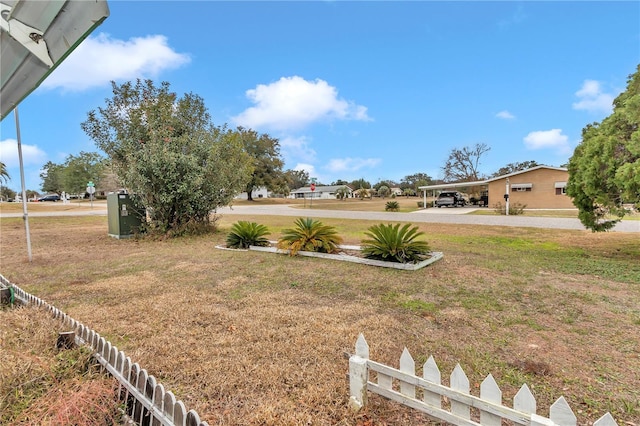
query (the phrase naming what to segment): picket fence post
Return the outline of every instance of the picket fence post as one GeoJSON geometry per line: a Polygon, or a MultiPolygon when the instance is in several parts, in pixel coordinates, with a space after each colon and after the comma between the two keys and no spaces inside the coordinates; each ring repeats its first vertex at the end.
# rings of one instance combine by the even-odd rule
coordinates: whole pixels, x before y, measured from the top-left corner
{"type": "MultiPolygon", "coordinates": [[[[480,386],[480,398],[498,405],[502,405],[502,392],[499,388],[495,380],[490,373],[483,381],[480,386]]],[[[500,426],[502,422],[500,416],[496,415],[484,410],[481,410],[480,415],[480,424],[488,426],[500,426]]]]}
{"type": "MultiPolygon", "coordinates": [[[[434,356],[430,356],[423,366],[423,378],[428,381],[434,383],[441,384],[441,374],[439,369],[433,357],[434,356]]],[[[432,406],[438,409],[442,409],[442,398],[440,394],[436,392],[425,390],[423,396],[423,401],[427,404],[432,406]]]]}
{"type": "Polygon", "coordinates": [[[349,403],[352,409],[357,411],[367,404],[367,389],[368,375],[367,360],[369,357],[369,346],[361,333],[356,342],[356,353],[349,358],[349,373],[350,395],[349,403]]]}

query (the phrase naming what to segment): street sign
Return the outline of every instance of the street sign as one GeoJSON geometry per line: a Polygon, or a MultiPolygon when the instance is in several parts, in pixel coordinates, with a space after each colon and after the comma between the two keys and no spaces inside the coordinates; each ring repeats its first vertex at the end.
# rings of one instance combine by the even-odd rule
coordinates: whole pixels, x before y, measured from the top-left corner
{"type": "Polygon", "coordinates": [[[310,188],[310,189],[312,192],[315,191],[316,187],[315,183],[311,183],[310,188]]]}
{"type": "Polygon", "coordinates": [[[87,193],[91,194],[91,195],[95,193],[96,189],[94,186],[87,186],[86,191],[87,193]]]}
{"type": "Polygon", "coordinates": [[[89,181],[87,185],[89,187],[93,187],[96,185],[91,181],[89,181]]]}

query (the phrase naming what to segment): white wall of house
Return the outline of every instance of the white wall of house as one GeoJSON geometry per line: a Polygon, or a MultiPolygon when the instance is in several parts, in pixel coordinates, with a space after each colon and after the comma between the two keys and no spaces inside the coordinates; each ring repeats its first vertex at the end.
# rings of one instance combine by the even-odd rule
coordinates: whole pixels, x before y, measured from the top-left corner
{"type": "MultiPolygon", "coordinates": [[[[310,187],[303,187],[291,192],[288,198],[299,199],[336,199],[336,192],[338,189],[344,187],[341,185],[339,186],[317,186],[314,191],[311,191],[310,187]]],[[[348,188],[349,197],[353,196],[352,195],[352,191],[348,186],[343,186],[347,188],[348,188]]]]}
{"type": "MultiPolygon", "coordinates": [[[[269,196],[269,192],[266,187],[260,187],[258,188],[253,190],[252,193],[252,197],[253,199],[262,198],[266,198],[269,196]]],[[[236,199],[242,200],[246,200],[248,199],[247,192],[243,192],[234,197],[236,199]]]]}

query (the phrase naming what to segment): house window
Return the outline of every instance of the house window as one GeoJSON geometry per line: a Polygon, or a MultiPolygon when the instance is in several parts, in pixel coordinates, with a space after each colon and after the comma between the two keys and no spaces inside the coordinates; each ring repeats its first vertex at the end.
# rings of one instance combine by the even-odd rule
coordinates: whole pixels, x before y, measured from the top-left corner
{"type": "Polygon", "coordinates": [[[554,186],[555,188],[555,194],[558,195],[566,195],[566,186],[567,182],[555,182],[554,186]]]}
{"type": "Polygon", "coordinates": [[[519,192],[530,192],[532,189],[532,184],[530,183],[522,183],[520,184],[512,184],[511,187],[512,191],[519,192]]]}

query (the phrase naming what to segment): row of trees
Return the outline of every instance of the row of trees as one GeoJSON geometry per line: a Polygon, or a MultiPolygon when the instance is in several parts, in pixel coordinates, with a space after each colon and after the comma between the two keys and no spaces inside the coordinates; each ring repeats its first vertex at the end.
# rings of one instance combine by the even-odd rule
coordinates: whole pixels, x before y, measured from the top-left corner
{"type": "Polygon", "coordinates": [[[71,194],[84,194],[89,181],[93,181],[97,185],[103,185],[110,177],[113,181],[113,176],[110,172],[109,161],[97,153],[91,152],[81,152],[77,156],[69,155],[63,164],[57,164],[50,161],[45,164],[40,175],[42,182],[42,190],[47,193],[55,193],[60,194],[64,192],[71,194]]]}
{"type": "MultiPolygon", "coordinates": [[[[106,100],[105,106],[89,112],[87,120],[80,125],[109,159],[90,152],[68,157],[63,165],[46,163],[43,174],[43,190],[50,192],[83,192],[88,179],[98,183],[111,169],[119,184],[137,195],[149,218],[149,229],[164,233],[180,233],[208,227],[211,221],[210,212],[229,203],[235,194],[246,191],[250,200],[253,189],[264,186],[277,193],[287,194],[292,189],[308,185],[310,176],[304,171],[284,170],[277,139],[241,127],[235,130],[213,124],[201,97],[190,92],[179,99],[165,81],[157,88],[151,80],[118,84],[112,83],[113,97],[106,100]]],[[[580,211],[580,218],[587,227],[596,230],[607,230],[616,222],[604,220],[607,214],[625,215],[624,202],[638,203],[640,183],[640,139],[638,128],[640,121],[640,71],[630,77],[628,90],[616,99],[614,113],[600,124],[594,123],[583,130],[583,140],[576,150],[569,164],[570,177],[567,191],[580,211]]],[[[480,161],[491,148],[485,144],[452,150],[443,168],[443,182],[468,182],[486,178],[479,173],[480,161]]],[[[391,187],[400,187],[405,195],[414,195],[420,186],[438,183],[423,172],[404,177],[400,182],[379,181],[373,187],[379,194],[387,194],[391,187]]],[[[539,165],[535,161],[507,164],[492,175],[499,176],[539,165]]],[[[339,180],[334,185],[348,184],[355,190],[373,188],[364,178],[350,182],[339,180]]],[[[0,173],[0,179],[8,179],[0,173]]]]}
{"type": "MultiPolygon", "coordinates": [[[[211,212],[230,203],[235,194],[246,192],[250,200],[253,189],[264,186],[275,193],[288,194],[290,190],[309,184],[309,175],[306,171],[283,170],[279,141],[271,136],[240,127],[234,130],[214,125],[201,97],[192,93],[179,97],[169,89],[169,83],[164,82],[157,86],[150,80],[118,84],[112,82],[113,96],[105,101],[105,105],[89,112],[87,118],[80,126],[85,132],[108,157],[110,170],[118,177],[119,185],[136,194],[139,203],[147,212],[147,225],[150,230],[164,234],[178,234],[206,229],[211,225],[211,212]]],[[[48,178],[50,170],[57,171],[57,166],[50,165],[44,178],[48,178]]]]}

